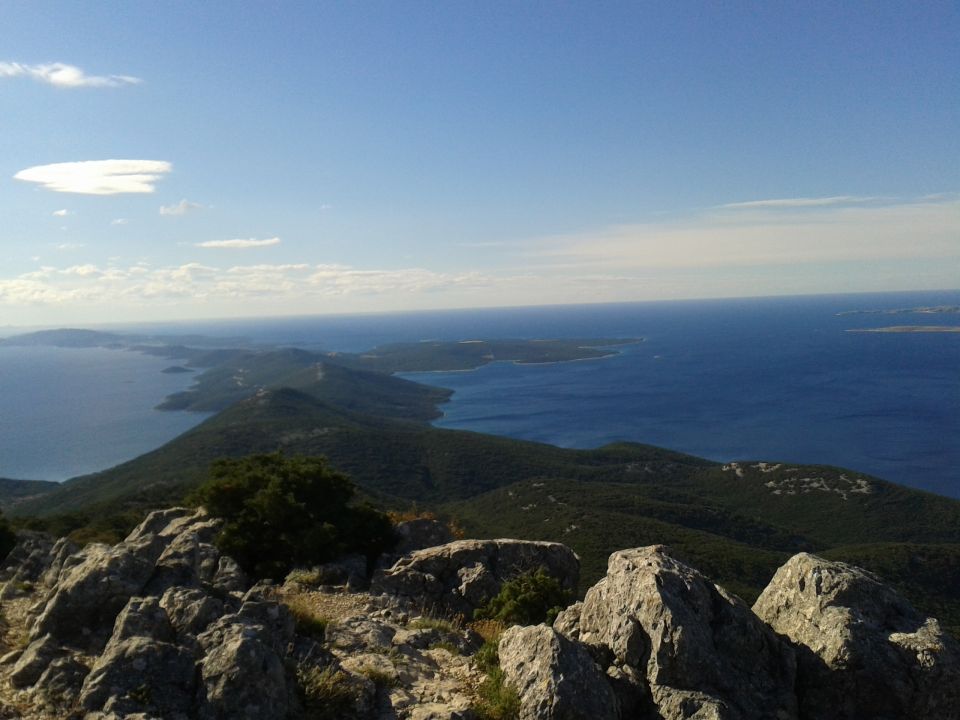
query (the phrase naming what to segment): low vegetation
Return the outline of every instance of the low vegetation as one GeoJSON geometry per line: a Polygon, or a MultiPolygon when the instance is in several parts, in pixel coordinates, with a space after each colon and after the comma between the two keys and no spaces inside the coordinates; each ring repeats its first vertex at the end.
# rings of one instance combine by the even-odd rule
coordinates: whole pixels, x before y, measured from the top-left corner
{"type": "Polygon", "coordinates": [[[360,696],[356,687],[345,672],[331,666],[321,669],[313,666],[299,668],[297,675],[303,698],[305,717],[309,720],[349,720],[356,717],[357,704],[360,696]]]}
{"type": "Polygon", "coordinates": [[[550,575],[542,567],[533,572],[522,574],[504,583],[497,595],[492,598],[482,607],[475,611],[475,618],[479,620],[493,620],[509,625],[513,624],[532,625],[544,622],[551,624],[558,613],[572,601],[573,597],[572,593],[562,588],[557,579],[550,575]]]}
{"type": "Polygon", "coordinates": [[[477,689],[477,700],[473,708],[480,720],[516,720],[519,716],[520,703],[518,693],[506,682],[504,673],[500,667],[498,653],[499,633],[486,641],[473,657],[474,663],[486,676],[477,689]]]}
{"type": "Polygon", "coordinates": [[[323,458],[286,457],[280,452],[237,459],[222,459],[212,466],[209,479],[191,498],[225,523],[217,539],[218,548],[232,556],[251,576],[280,580],[295,566],[307,566],[327,562],[347,553],[360,552],[372,560],[393,543],[392,525],[385,515],[366,505],[352,505],[355,489],[348,477],[331,469],[323,458]]]}

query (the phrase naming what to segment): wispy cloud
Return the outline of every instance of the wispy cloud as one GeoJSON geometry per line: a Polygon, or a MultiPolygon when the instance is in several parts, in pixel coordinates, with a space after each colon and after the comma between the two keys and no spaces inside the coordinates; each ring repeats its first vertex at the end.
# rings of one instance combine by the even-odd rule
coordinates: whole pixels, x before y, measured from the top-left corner
{"type": "Polygon", "coordinates": [[[71,214],[69,210],[65,209],[61,209],[52,212],[52,215],[58,217],[65,217],[71,214]]]}
{"type": "Polygon", "coordinates": [[[113,226],[118,226],[127,225],[129,221],[125,218],[118,218],[111,220],[110,224],[113,226]]]}
{"type": "Polygon", "coordinates": [[[773,214],[753,206],[716,210],[679,221],[616,226],[576,235],[545,238],[531,244],[528,256],[587,271],[591,268],[617,269],[787,267],[801,264],[903,260],[922,258],[958,258],[960,251],[956,239],[960,234],[960,200],[934,202],[923,200],[893,204],[850,206],[844,204],[783,208],[773,214]]]}
{"type": "Polygon", "coordinates": [[[0,78],[21,77],[26,77],[61,88],[102,87],[116,87],[141,83],[141,78],[123,75],[109,75],[105,76],[89,75],[78,67],[63,63],[52,63],[31,65],[13,62],[0,62],[0,78]]]}
{"type": "Polygon", "coordinates": [[[166,206],[161,206],[159,210],[160,215],[165,216],[181,216],[195,210],[203,209],[205,207],[201,204],[183,199],[179,202],[166,206]]]}
{"type": "Polygon", "coordinates": [[[44,305],[59,306],[79,302],[94,305],[110,305],[118,302],[145,305],[160,301],[179,302],[210,301],[231,302],[268,297],[298,303],[311,299],[319,302],[333,298],[373,296],[410,296],[456,287],[486,287],[489,281],[473,273],[441,273],[419,268],[379,270],[362,270],[340,265],[282,264],[261,264],[218,267],[195,263],[166,267],[151,267],[140,264],[126,267],[112,266],[102,267],[87,263],[63,267],[45,266],[9,279],[0,279],[0,305],[44,305]]]}
{"type": "Polygon", "coordinates": [[[236,239],[208,241],[196,243],[196,247],[215,249],[245,249],[265,247],[278,245],[281,241],[279,237],[270,238],[259,240],[254,238],[246,239],[236,239]]]}
{"type": "Polygon", "coordinates": [[[788,198],[756,200],[724,204],[717,207],[723,209],[773,209],[784,208],[789,209],[861,204],[874,202],[883,198],[863,196],[834,196],[830,197],[808,198],[788,198]]]}
{"type": "Polygon", "coordinates": [[[128,193],[154,193],[156,182],[172,170],[172,165],[167,161],[111,159],[103,160],[60,163],[30,167],[15,174],[14,179],[37,183],[50,191],[96,195],[110,195],[128,193]]]}

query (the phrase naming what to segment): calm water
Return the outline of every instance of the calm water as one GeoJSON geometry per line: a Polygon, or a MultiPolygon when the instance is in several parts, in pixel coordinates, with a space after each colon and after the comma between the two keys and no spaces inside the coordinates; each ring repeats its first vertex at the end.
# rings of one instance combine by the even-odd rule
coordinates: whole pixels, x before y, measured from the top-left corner
{"type": "Polygon", "coordinates": [[[204,414],[159,412],[152,409],[167,395],[190,386],[193,376],[165,374],[161,372],[171,361],[120,350],[31,347],[0,347],[0,477],[59,480],[107,468],[155,448],[206,418],[204,414]]]}
{"type": "MultiPolygon", "coordinates": [[[[906,308],[933,305],[960,305],[960,292],[658,303],[237,321],[124,328],[130,330],[246,337],[256,343],[355,351],[394,341],[504,337],[642,336],[645,340],[603,360],[535,366],[496,363],[472,372],[412,374],[406,377],[456,390],[438,426],[476,430],[576,447],[590,447],[617,440],[632,440],[668,447],[719,460],[764,459],[840,465],[913,486],[960,498],[960,334],[853,334],[845,329],[910,324],[959,325],[959,315],[835,315],[845,310],[906,308]]],[[[201,419],[194,415],[150,411],[163,396],[191,380],[158,373],[169,362],[117,351],[32,349],[24,351],[60,358],[47,370],[34,361],[20,380],[9,380],[10,357],[0,350],[0,475],[56,479],[107,466],[157,446],[201,419]],[[126,380],[117,382],[119,369],[98,374],[89,366],[108,367],[113,362],[128,364],[126,380]],[[88,374],[67,375],[64,368],[75,363],[88,374]],[[70,445],[69,454],[55,450],[70,445]]]]}

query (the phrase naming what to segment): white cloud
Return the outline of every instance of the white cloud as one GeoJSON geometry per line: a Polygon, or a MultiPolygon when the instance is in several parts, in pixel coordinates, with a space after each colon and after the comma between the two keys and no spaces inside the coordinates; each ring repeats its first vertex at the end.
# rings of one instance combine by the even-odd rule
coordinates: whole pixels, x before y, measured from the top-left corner
{"type": "Polygon", "coordinates": [[[280,244],[281,241],[279,237],[267,238],[269,239],[258,240],[253,238],[247,239],[237,239],[208,241],[196,243],[196,247],[218,249],[244,249],[274,246],[280,244]]]}
{"type": "Polygon", "coordinates": [[[168,206],[161,206],[159,210],[160,215],[167,216],[182,216],[194,210],[204,209],[204,205],[183,199],[179,202],[168,206]]]}
{"type": "Polygon", "coordinates": [[[415,296],[419,293],[457,287],[487,287],[491,281],[473,273],[447,274],[418,268],[387,270],[362,270],[336,265],[313,265],[304,263],[243,265],[223,268],[194,263],[157,268],[140,265],[102,267],[92,264],[79,264],[61,268],[49,266],[8,279],[0,279],[0,305],[63,305],[80,301],[109,308],[117,303],[146,306],[159,301],[182,302],[234,302],[268,297],[289,302],[320,301],[334,297],[353,298],[375,295],[415,296]]]}
{"type": "Polygon", "coordinates": [[[52,215],[58,217],[65,217],[71,214],[69,210],[65,209],[61,209],[53,212],[52,211],[52,215]]]}
{"type": "Polygon", "coordinates": [[[79,249],[86,246],[82,243],[61,243],[55,245],[56,249],[65,251],[79,249]]]}
{"type": "Polygon", "coordinates": [[[88,75],[78,67],[62,63],[52,63],[32,65],[12,62],[0,62],[0,78],[9,77],[27,77],[62,88],[97,87],[114,87],[141,83],[140,79],[132,76],[118,75],[100,76],[88,75]]]}
{"type": "Polygon", "coordinates": [[[113,226],[118,226],[127,225],[129,221],[125,218],[117,218],[112,220],[110,224],[113,226]]]}
{"type": "Polygon", "coordinates": [[[577,235],[545,238],[532,244],[528,257],[579,269],[660,268],[693,269],[711,268],[782,267],[804,264],[908,260],[922,258],[957,258],[960,254],[960,200],[941,202],[915,201],[889,205],[801,207],[770,214],[765,206],[741,206],[708,213],[681,221],[615,226],[577,235]]]}
{"type": "Polygon", "coordinates": [[[167,161],[110,159],[112,160],[69,162],[30,167],[17,173],[14,178],[19,180],[37,183],[50,191],[99,195],[108,195],[128,193],[152,193],[155,189],[155,183],[172,170],[172,165],[167,161]]]}
{"type": "Polygon", "coordinates": [[[791,208],[818,207],[842,205],[852,205],[872,202],[883,199],[877,197],[855,196],[835,196],[831,197],[809,198],[789,198],[757,200],[724,204],[717,207],[724,209],[737,209],[764,208],[768,209],[791,208]]]}

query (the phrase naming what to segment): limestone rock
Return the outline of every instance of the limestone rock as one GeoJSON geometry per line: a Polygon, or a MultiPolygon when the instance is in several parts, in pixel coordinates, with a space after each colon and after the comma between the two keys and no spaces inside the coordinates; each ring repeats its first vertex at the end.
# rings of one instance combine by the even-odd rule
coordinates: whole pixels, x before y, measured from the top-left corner
{"type": "Polygon", "coordinates": [[[520,720],[616,720],[620,717],[618,701],[604,673],[596,664],[583,646],[562,636],[550,627],[540,625],[526,627],[514,626],[504,632],[499,643],[500,666],[509,684],[517,690],[520,697],[520,720]]]}
{"type": "Polygon", "coordinates": [[[54,539],[45,533],[30,531],[20,531],[17,535],[17,542],[5,559],[3,569],[0,573],[0,580],[4,581],[0,593],[0,601],[23,595],[35,583],[39,580],[51,563],[54,539]]]}
{"type": "Polygon", "coordinates": [[[84,681],[79,700],[81,706],[89,711],[101,710],[126,716],[139,712],[148,712],[159,717],[169,717],[177,713],[186,713],[190,711],[195,693],[195,659],[187,649],[169,643],[156,641],[146,637],[134,636],[109,643],[84,681]]]}
{"type": "Polygon", "coordinates": [[[178,637],[199,635],[213,622],[224,614],[224,603],[202,590],[195,588],[172,587],[167,589],[159,601],[178,637]]]}
{"type": "Polygon", "coordinates": [[[78,698],[83,681],[90,672],[90,668],[72,656],[63,656],[51,661],[34,685],[33,696],[41,698],[44,702],[53,704],[60,707],[71,707],[78,698]]]}
{"type": "Polygon", "coordinates": [[[750,609],[693,569],[670,557],[662,545],[615,552],[610,557],[606,576],[587,592],[580,612],[579,639],[594,648],[595,654],[609,658],[608,673],[619,680],[621,702],[627,707],[642,702],[643,682],[649,685],[651,700],[664,720],[694,717],[730,720],[785,720],[798,717],[794,693],[795,661],[793,651],[751,613],[750,609]]]}
{"type": "Polygon", "coordinates": [[[575,590],[579,579],[579,558],[567,546],[557,543],[500,539],[496,540],[462,540],[414,552],[399,559],[391,568],[378,572],[373,579],[372,590],[410,600],[419,606],[445,613],[470,615],[498,591],[504,582],[522,573],[534,571],[541,567],[558,580],[565,589],[575,590]]]}
{"type": "Polygon", "coordinates": [[[799,661],[799,693],[804,717],[819,720],[851,720],[869,717],[878,720],[894,720],[925,717],[952,720],[960,719],[960,650],[956,642],[942,632],[937,620],[919,615],[905,600],[870,573],[853,566],[801,552],[781,567],[754,605],[754,612],[778,632],[797,644],[799,661]]]}
{"type": "Polygon", "coordinates": [[[48,666],[55,658],[63,656],[66,652],[54,636],[50,634],[46,634],[30,643],[17,660],[14,665],[9,676],[11,684],[15,687],[26,687],[34,684],[48,666]]]}
{"type": "Polygon", "coordinates": [[[264,629],[239,622],[228,622],[214,627],[199,638],[200,642],[207,650],[200,666],[201,676],[197,717],[203,720],[259,720],[270,717],[284,718],[290,707],[293,688],[288,688],[286,672],[281,658],[274,649],[264,629]]]}
{"type": "Polygon", "coordinates": [[[583,603],[579,600],[558,613],[554,621],[553,628],[562,635],[572,640],[579,640],[580,630],[579,626],[583,603]]]}

